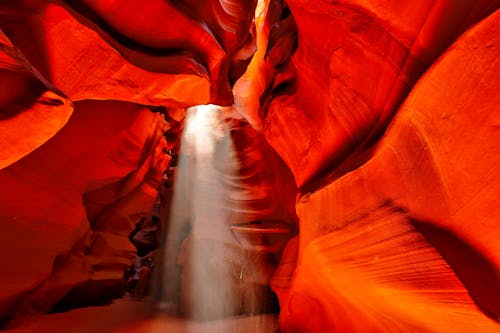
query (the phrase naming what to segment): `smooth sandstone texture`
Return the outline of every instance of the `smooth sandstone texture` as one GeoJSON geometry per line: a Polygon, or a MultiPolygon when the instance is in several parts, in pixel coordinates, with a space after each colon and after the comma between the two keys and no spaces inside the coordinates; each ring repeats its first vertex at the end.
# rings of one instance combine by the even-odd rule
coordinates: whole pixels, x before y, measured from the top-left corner
{"type": "Polygon", "coordinates": [[[230,105],[233,101],[230,84],[242,73],[241,63],[247,62],[252,54],[253,37],[250,32],[255,1],[229,1],[223,5],[217,0],[207,2],[206,6],[212,10],[205,11],[189,1],[175,2],[156,0],[145,6],[139,1],[110,0],[90,1],[57,1],[6,1],[0,8],[5,15],[0,21],[4,31],[41,73],[74,100],[90,98],[124,100],[145,104],[159,104],[171,107],[183,107],[211,102],[215,104],[230,105]]]}
{"type": "Polygon", "coordinates": [[[336,168],[377,140],[412,87],[422,74],[448,46],[470,26],[496,9],[495,1],[463,2],[458,3],[440,0],[395,2],[391,1],[370,2],[366,1],[317,1],[287,0],[291,13],[275,23],[276,39],[268,47],[267,65],[272,64],[277,74],[266,93],[260,97],[264,101],[261,113],[266,138],[288,165],[294,174],[299,187],[322,177],[324,173],[336,168]],[[298,38],[298,47],[290,58],[277,61],[273,54],[273,48],[279,55],[290,51],[285,42],[291,39],[293,29],[292,18],[295,22],[298,38]]]}
{"type": "Polygon", "coordinates": [[[140,1],[62,1],[14,0],[0,3],[0,78],[2,85],[0,96],[0,176],[2,204],[0,210],[2,252],[8,254],[0,295],[0,319],[16,313],[49,311],[61,301],[68,303],[88,294],[98,298],[100,290],[112,287],[121,281],[123,268],[129,264],[135,253],[127,237],[140,217],[150,212],[163,173],[171,161],[166,151],[176,147],[185,106],[209,103],[232,104],[231,86],[243,71],[253,52],[252,18],[255,1],[206,1],[204,8],[192,1],[154,1],[145,6],[140,1]]]}
{"type": "Polygon", "coordinates": [[[497,198],[500,188],[498,173],[500,133],[497,128],[500,117],[498,107],[499,97],[494,82],[498,83],[498,26],[500,15],[498,11],[470,30],[448,49],[413,88],[382,139],[374,149],[368,161],[358,168],[301,197],[297,204],[300,227],[297,268],[282,301],[281,324],[285,332],[323,332],[331,327],[340,332],[374,331],[497,332],[500,313],[500,247],[497,217],[500,213],[497,198]]]}
{"type": "MultiPolygon", "coordinates": [[[[261,1],[217,0],[149,1],[147,5],[138,0],[7,0],[0,2],[0,229],[0,250],[6,255],[0,273],[0,319],[19,313],[45,313],[62,303],[76,306],[116,285],[134,253],[126,237],[137,220],[151,209],[162,173],[171,160],[164,152],[177,144],[185,107],[196,104],[217,103],[234,106],[255,130],[242,126],[233,133],[241,175],[248,183],[234,191],[242,207],[235,222],[266,217],[295,221],[289,200],[300,187],[296,208],[300,233],[288,242],[270,283],[281,303],[280,324],[282,332],[498,332],[500,312],[499,173],[498,27],[500,3],[496,0],[464,1],[430,0],[261,1]],[[267,145],[258,148],[263,136],[275,151],[266,155],[267,145]],[[295,185],[279,159],[276,152],[293,174],[295,185]],[[255,211],[245,215],[248,206],[255,211]],[[259,166],[262,159],[269,168],[259,166]]],[[[223,243],[196,243],[202,253],[223,247],[223,243]]]]}
{"type": "Polygon", "coordinates": [[[10,165],[28,154],[52,137],[66,123],[72,112],[73,108],[71,101],[42,77],[30,64],[23,55],[0,30],[0,83],[2,87],[0,94],[0,169],[10,165]]]}
{"type": "Polygon", "coordinates": [[[108,243],[118,249],[108,254],[113,258],[107,266],[113,271],[114,279],[120,279],[123,268],[133,256],[133,249],[127,238],[129,230],[134,226],[137,217],[148,212],[156,198],[156,183],[161,178],[150,172],[156,168],[159,175],[168,163],[163,154],[144,154],[144,147],[154,150],[160,143],[166,123],[158,114],[151,113],[148,109],[129,103],[89,102],[76,102],[74,113],[66,126],[44,145],[28,156],[0,172],[0,179],[3,186],[0,196],[3,203],[0,209],[0,215],[5,223],[1,242],[4,253],[8,253],[2,273],[6,280],[2,285],[2,304],[9,310],[17,309],[7,298],[30,292],[16,300],[45,312],[75,285],[74,279],[81,282],[97,275],[106,268],[91,267],[97,262],[106,262],[106,250],[99,250],[99,242],[108,243]],[[107,202],[101,200],[99,214],[112,209],[121,201],[128,200],[127,209],[115,214],[111,237],[107,238],[103,234],[107,228],[96,228],[99,221],[91,194],[84,203],[81,196],[85,193],[93,193],[107,184],[119,182],[121,190],[107,202]],[[59,270],[75,260],[71,256],[79,256],[83,258],[62,274],[59,270]],[[97,252],[100,258],[90,259],[97,252]],[[94,121],[97,113],[100,121],[94,121]],[[33,301],[33,297],[45,299],[33,301]],[[49,289],[45,285],[56,285],[49,289]],[[145,176],[146,172],[155,176],[145,176]]]}

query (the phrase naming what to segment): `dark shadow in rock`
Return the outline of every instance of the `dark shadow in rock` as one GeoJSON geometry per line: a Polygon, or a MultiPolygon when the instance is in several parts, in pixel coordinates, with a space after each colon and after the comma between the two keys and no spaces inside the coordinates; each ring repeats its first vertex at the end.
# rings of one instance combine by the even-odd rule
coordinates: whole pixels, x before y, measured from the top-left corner
{"type": "Polygon", "coordinates": [[[478,307],[489,317],[497,321],[500,319],[500,273],[493,263],[470,244],[455,234],[448,230],[436,226],[427,222],[412,220],[412,223],[415,227],[425,238],[429,243],[433,245],[451,267],[457,276],[468,291],[471,297],[478,307]]]}
{"type": "Polygon", "coordinates": [[[99,281],[90,280],[74,288],[51,309],[50,313],[65,312],[74,309],[84,307],[108,305],[115,299],[122,297],[124,293],[125,287],[124,282],[112,279],[114,280],[97,280],[99,281]]]}

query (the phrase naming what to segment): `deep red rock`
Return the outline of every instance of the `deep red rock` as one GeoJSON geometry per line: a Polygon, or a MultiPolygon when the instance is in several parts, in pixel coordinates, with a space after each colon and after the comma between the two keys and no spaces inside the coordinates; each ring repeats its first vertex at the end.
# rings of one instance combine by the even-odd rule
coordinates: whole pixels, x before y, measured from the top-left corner
{"type": "MultiPolygon", "coordinates": [[[[61,300],[70,302],[89,287],[88,297],[121,279],[121,271],[135,254],[127,236],[136,221],[151,210],[163,172],[172,161],[164,151],[177,148],[186,106],[205,103],[232,104],[245,119],[232,129],[238,183],[232,183],[234,211],[225,231],[241,232],[229,243],[190,236],[194,252],[218,254],[219,258],[238,257],[252,241],[263,241],[238,224],[259,220],[283,220],[292,230],[295,219],[293,196],[300,190],[295,203],[299,233],[288,242],[270,283],[281,303],[280,324],[283,332],[356,332],[377,331],[499,332],[500,303],[499,180],[499,150],[498,1],[393,0],[289,1],[187,0],[178,1],[72,0],[5,0],[0,5],[0,247],[5,256],[0,273],[0,317],[27,312],[47,312],[61,300]]],[[[268,281],[255,275],[240,283],[262,285],[268,281]]],[[[197,302],[197,293],[184,294],[184,306],[197,302]]],[[[269,268],[255,259],[255,273],[269,268]]],[[[193,270],[186,273],[182,281],[188,281],[193,270]]],[[[246,288],[234,292],[245,295],[246,288]]]]}
{"type": "Polygon", "coordinates": [[[500,185],[494,171],[500,161],[497,144],[500,133],[497,129],[498,117],[498,92],[489,84],[499,81],[497,66],[498,44],[497,27],[500,15],[496,12],[459,38],[419,81],[398,111],[386,134],[376,146],[367,162],[350,172],[301,197],[297,205],[300,224],[299,252],[296,271],[291,279],[289,292],[283,298],[281,320],[284,331],[322,332],[332,327],[339,331],[385,331],[394,329],[444,331],[450,330],[497,331],[500,306],[498,299],[500,292],[498,225],[495,221],[500,209],[495,202],[500,185]],[[441,320],[446,312],[446,321],[441,320]]]}

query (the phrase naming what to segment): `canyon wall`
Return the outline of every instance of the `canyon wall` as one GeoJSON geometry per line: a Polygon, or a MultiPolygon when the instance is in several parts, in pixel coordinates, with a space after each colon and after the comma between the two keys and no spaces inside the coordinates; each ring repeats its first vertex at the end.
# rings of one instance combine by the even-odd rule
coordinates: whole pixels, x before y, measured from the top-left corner
{"type": "Polygon", "coordinates": [[[98,280],[102,290],[118,279],[134,254],[127,237],[135,222],[152,208],[163,171],[171,163],[166,151],[176,146],[186,106],[202,104],[234,105],[245,119],[233,132],[242,174],[253,171],[257,162],[272,155],[272,169],[250,179],[249,188],[266,190],[267,199],[277,190],[272,218],[296,221],[289,202],[299,188],[295,204],[299,234],[288,242],[270,284],[281,304],[280,323],[283,332],[364,332],[369,331],[500,332],[500,251],[498,215],[500,136],[498,53],[499,0],[461,1],[268,0],[263,2],[220,0],[152,1],[146,6],[140,1],[110,0],[20,1],[0,3],[0,199],[0,246],[6,257],[0,285],[0,318],[19,313],[49,311],[64,298],[76,300],[98,280]]]}
{"type": "Polygon", "coordinates": [[[281,5],[281,15],[269,12],[270,27],[268,51],[258,70],[270,75],[253,116],[259,120],[265,136],[292,171],[301,192],[296,203],[300,235],[289,243],[272,283],[280,299],[282,329],[286,332],[323,332],[333,329],[340,332],[389,331],[498,331],[500,285],[497,195],[500,189],[498,178],[499,135],[498,54],[498,2],[408,1],[404,3],[374,1],[291,1],[281,5]],[[281,60],[277,55],[292,54],[281,60]],[[296,46],[289,41],[295,36],[296,46]]]}
{"type": "Polygon", "coordinates": [[[230,86],[243,70],[253,52],[252,20],[255,2],[206,1],[202,7],[195,1],[154,1],[145,6],[138,1],[15,1],[0,3],[0,146],[0,195],[2,202],[0,209],[0,246],[6,258],[1,270],[0,297],[0,319],[22,313],[45,313],[54,309],[60,302],[74,306],[90,304],[112,297],[113,290],[122,279],[123,270],[135,256],[135,250],[127,237],[140,217],[150,213],[157,196],[161,179],[171,160],[167,152],[177,145],[186,106],[211,103],[230,105],[233,98],[230,86]]]}

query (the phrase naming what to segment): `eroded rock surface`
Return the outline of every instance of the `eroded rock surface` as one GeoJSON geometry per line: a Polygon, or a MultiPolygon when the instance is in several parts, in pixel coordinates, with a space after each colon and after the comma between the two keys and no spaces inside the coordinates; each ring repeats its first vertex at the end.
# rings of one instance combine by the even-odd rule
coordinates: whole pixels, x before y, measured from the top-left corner
{"type": "MultiPolygon", "coordinates": [[[[297,93],[272,99],[268,110],[266,136],[289,165],[299,183],[310,178],[310,172],[320,180],[305,186],[297,205],[300,228],[299,240],[289,244],[283,260],[283,267],[276,272],[275,290],[280,294],[282,330],[287,331],[321,332],[333,327],[338,332],[369,331],[498,331],[500,285],[498,227],[495,216],[499,213],[495,198],[500,189],[496,174],[498,162],[498,92],[491,84],[498,81],[498,12],[491,15],[465,33],[431,65],[432,57],[420,48],[407,50],[400,67],[387,63],[397,44],[372,18],[367,21],[348,15],[352,8],[338,4],[318,5],[320,13],[290,2],[299,29],[299,47],[291,60],[297,67],[297,93]],[[339,38],[338,48],[327,56],[313,36],[301,38],[311,26],[302,30],[300,22],[308,16],[325,29],[339,28],[340,37],[332,31],[331,38],[339,38]],[[392,113],[395,117],[381,140],[369,150],[363,144],[392,113]],[[314,57],[328,65],[329,70],[311,70],[314,57]],[[335,156],[343,156],[340,167],[332,167],[335,156]],[[401,107],[397,101],[405,96],[412,87],[401,107]],[[288,269],[295,259],[296,271],[288,269]],[[329,174],[321,172],[330,165],[329,174]],[[431,68],[419,78],[425,67],[431,68]],[[325,18],[329,10],[333,17],[325,18]],[[412,61],[420,66],[408,66],[412,61]],[[345,152],[344,145],[351,145],[345,152]]],[[[425,29],[413,29],[415,44],[433,50],[433,58],[451,39],[424,39],[425,29]]],[[[456,35],[466,28],[463,21],[446,19],[446,27],[456,35]]],[[[356,7],[355,15],[361,15],[363,8],[356,7]]],[[[389,9],[380,14],[390,15],[389,9]]]]}
{"type": "MultiPolygon", "coordinates": [[[[167,1],[83,0],[49,1],[25,0],[0,3],[0,137],[0,215],[2,252],[8,254],[0,279],[0,318],[16,311],[46,312],[76,287],[92,281],[115,281],[133,253],[126,237],[136,219],[147,212],[155,199],[161,174],[171,161],[164,151],[176,145],[185,106],[210,103],[233,104],[246,121],[233,132],[240,175],[248,183],[232,188],[243,209],[234,215],[236,223],[259,218],[295,218],[289,203],[298,186],[300,192],[296,201],[299,235],[289,240],[271,282],[281,304],[280,325],[283,332],[364,332],[368,331],[497,332],[500,307],[499,177],[498,34],[500,3],[496,0],[464,1],[427,0],[403,1],[325,0],[211,1],[167,1]],[[265,171],[256,165],[267,158],[263,137],[289,168],[296,182],[275,176],[285,166],[274,156],[265,171]],[[281,190],[270,204],[268,200],[277,187],[281,190]],[[254,216],[240,214],[248,207],[254,216]]],[[[223,243],[195,241],[201,253],[219,250],[223,243]]]]}
{"type": "Polygon", "coordinates": [[[3,1],[0,5],[0,78],[2,85],[0,96],[1,194],[2,252],[9,254],[1,274],[5,275],[0,292],[0,317],[27,312],[47,312],[78,286],[91,285],[105,287],[121,280],[123,269],[135,255],[127,237],[140,217],[150,212],[163,174],[171,161],[167,151],[177,144],[185,106],[210,103],[232,104],[231,85],[243,71],[253,52],[252,18],[255,1],[208,1],[203,8],[193,1],[157,1],[146,6],[137,1],[36,1],[3,1]]]}

